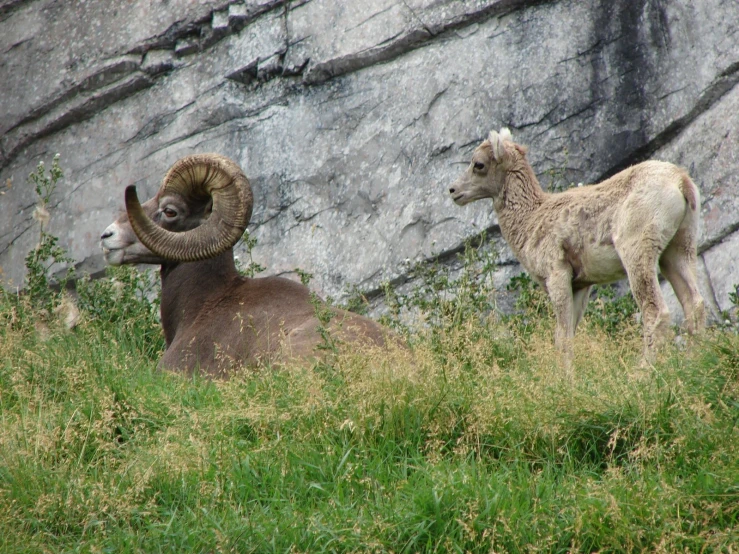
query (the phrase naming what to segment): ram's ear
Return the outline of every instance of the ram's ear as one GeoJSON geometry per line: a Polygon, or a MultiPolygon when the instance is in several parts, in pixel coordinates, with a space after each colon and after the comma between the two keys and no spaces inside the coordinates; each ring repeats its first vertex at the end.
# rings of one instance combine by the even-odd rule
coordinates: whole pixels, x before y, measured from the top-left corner
{"type": "Polygon", "coordinates": [[[512,140],[510,131],[505,128],[499,133],[494,130],[489,133],[488,140],[491,145],[492,155],[497,163],[501,163],[506,155],[505,148],[503,144],[504,140],[512,140]]]}

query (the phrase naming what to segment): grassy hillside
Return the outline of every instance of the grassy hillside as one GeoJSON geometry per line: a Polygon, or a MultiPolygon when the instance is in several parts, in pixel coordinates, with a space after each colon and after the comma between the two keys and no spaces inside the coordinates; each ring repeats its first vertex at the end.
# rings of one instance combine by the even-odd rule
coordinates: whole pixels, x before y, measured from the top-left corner
{"type": "Polygon", "coordinates": [[[629,299],[594,303],[576,339],[574,370],[565,373],[552,346],[552,319],[542,295],[523,277],[513,283],[521,292],[520,314],[505,318],[494,315],[495,293],[488,284],[491,261],[469,247],[459,277],[453,281],[438,267],[426,268],[421,287],[403,297],[388,290],[388,322],[409,340],[409,351],[331,351],[326,361],[312,366],[248,369],[227,383],[184,378],[155,370],[163,346],[155,306],[146,300],[150,281],[129,268],[115,270],[107,280],[78,283],[80,323],[68,331],[62,295],[50,289],[44,275],[55,255],[50,248],[40,256],[26,296],[0,292],[0,552],[708,552],[736,552],[739,541],[739,336],[731,329],[712,329],[703,337],[667,347],[653,367],[640,368],[641,339],[629,299]]]}

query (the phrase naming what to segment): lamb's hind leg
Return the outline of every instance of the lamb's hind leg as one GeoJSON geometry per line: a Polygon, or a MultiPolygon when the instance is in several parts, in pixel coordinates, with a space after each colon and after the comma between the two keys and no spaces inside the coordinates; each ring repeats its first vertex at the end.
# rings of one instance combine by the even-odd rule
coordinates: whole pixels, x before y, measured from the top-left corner
{"type": "Polygon", "coordinates": [[[590,286],[573,291],[573,336],[577,328],[586,310],[590,295],[591,287],[590,286]]]}
{"type": "Polygon", "coordinates": [[[669,331],[669,311],[662,295],[657,276],[657,264],[660,251],[659,245],[642,237],[641,242],[622,245],[616,245],[627,273],[632,293],[641,311],[644,341],[644,358],[649,361],[653,361],[655,349],[663,343],[669,331]]]}
{"type": "Polygon", "coordinates": [[[664,251],[660,259],[660,268],[663,275],[671,285],[684,311],[686,326],[689,333],[694,334],[701,332],[705,326],[705,304],[698,287],[696,275],[696,249],[693,235],[689,229],[679,229],[675,236],[664,251]]]}

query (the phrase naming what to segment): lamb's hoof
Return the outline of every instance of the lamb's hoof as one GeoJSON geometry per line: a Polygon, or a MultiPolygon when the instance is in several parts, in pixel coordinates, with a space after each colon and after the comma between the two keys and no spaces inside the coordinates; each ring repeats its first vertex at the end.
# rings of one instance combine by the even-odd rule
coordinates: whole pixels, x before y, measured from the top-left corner
{"type": "Polygon", "coordinates": [[[678,350],[683,350],[686,348],[687,344],[685,337],[682,335],[676,335],[673,341],[678,350]]]}

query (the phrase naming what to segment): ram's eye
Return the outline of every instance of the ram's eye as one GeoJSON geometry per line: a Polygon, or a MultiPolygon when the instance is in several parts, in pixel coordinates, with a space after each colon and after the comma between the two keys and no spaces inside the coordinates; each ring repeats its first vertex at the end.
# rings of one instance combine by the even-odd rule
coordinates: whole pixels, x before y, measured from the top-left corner
{"type": "Polygon", "coordinates": [[[473,168],[478,171],[482,171],[484,168],[485,167],[483,163],[479,162],[475,162],[473,168]]]}
{"type": "Polygon", "coordinates": [[[170,208],[163,208],[162,213],[168,218],[173,218],[177,216],[177,212],[174,210],[170,208]]]}

